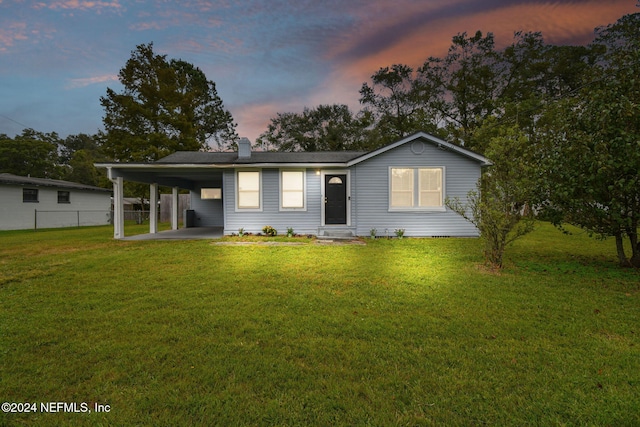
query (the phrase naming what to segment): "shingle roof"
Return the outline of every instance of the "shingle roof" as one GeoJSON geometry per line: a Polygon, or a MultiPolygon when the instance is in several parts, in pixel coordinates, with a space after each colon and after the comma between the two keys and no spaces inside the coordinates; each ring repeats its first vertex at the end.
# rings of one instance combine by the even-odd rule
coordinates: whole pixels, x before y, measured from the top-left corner
{"type": "Polygon", "coordinates": [[[414,134],[396,142],[369,152],[362,151],[312,152],[270,152],[252,151],[248,158],[239,158],[237,152],[206,152],[178,151],[154,162],[148,163],[97,163],[95,166],[118,169],[144,169],[151,170],[155,168],[161,169],[179,167],[193,168],[208,167],[219,168],[251,166],[258,167],[285,165],[298,166],[304,165],[333,166],[349,167],[386,152],[404,144],[416,142],[425,142],[435,145],[441,149],[457,153],[478,162],[484,167],[493,164],[486,157],[423,132],[418,132],[414,134]]]}
{"type": "Polygon", "coordinates": [[[61,180],[27,177],[19,176],[7,173],[0,173],[0,184],[41,186],[85,190],[110,192],[112,190],[78,183],[61,180]]]}
{"type": "Polygon", "coordinates": [[[274,163],[344,163],[363,155],[367,152],[353,151],[325,152],[252,152],[250,158],[238,158],[237,152],[202,152],[178,151],[154,162],[157,164],[251,164],[274,163]]]}

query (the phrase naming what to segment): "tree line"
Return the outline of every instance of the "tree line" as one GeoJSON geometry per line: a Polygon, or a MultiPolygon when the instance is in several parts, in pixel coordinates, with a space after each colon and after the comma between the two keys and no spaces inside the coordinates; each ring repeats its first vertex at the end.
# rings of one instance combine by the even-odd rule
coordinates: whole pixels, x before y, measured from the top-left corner
{"type": "Polygon", "coordinates": [[[77,134],[62,138],[55,132],[49,133],[38,132],[32,129],[24,129],[22,133],[12,138],[4,134],[0,134],[0,172],[32,177],[67,180],[84,184],[102,187],[108,187],[112,184],[107,180],[105,172],[95,168],[94,163],[109,160],[102,150],[102,135],[77,134]]]}
{"type": "Polygon", "coordinates": [[[457,33],[444,57],[429,57],[418,69],[401,63],[381,68],[360,89],[361,112],[353,113],[344,105],[322,106],[301,112],[278,114],[258,141],[284,151],[327,149],[371,150],[422,130],[485,155],[494,163],[482,176],[477,189],[469,194],[466,201],[446,200],[447,206],[478,226],[485,244],[485,257],[492,266],[501,268],[503,252],[509,243],[532,230],[535,218],[545,218],[561,228],[564,223],[574,224],[598,238],[614,237],[620,266],[640,267],[640,244],[638,237],[640,212],[640,13],[622,16],[616,23],[596,29],[594,41],[587,46],[556,46],[545,43],[541,32],[516,32],[512,43],[503,49],[496,49],[493,35],[457,33]]]}
{"type": "MultiPolygon", "coordinates": [[[[372,150],[422,130],[487,156],[494,163],[465,202],[447,199],[448,206],[477,225],[487,243],[484,253],[492,265],[500,266],[506,244],[531,230],[532,218],[542,216],[560,227],[565,223],[574,224],[599,237],[614,237],[620,265],[640,267],[640,245],[637,234],[640,206],[640,14],[630,14],[608,26],[596,28],[594,41],[586,46],[558,46],[547,44],[540,32],[516,32],[510,45],[498,50],[492,33],[456,34],[445,56],[427,58],[418,68],[399,63],[380,68],[359,90],[361,110],[353,113],[346,104],[321,105],[295,113],[277,113],[255,143],[278,151],[372,150]],[[632,251],[629,257],[625,252],[625,238],[632,251]]],[[[0,171],[28,175],[67,179],[94,185],[107,185],[105,178],[91,166],[96,161],[153,161],[178,150],[228,150],[238,141],[235,122],[218,95],[214,84],[194,65],[153,53],[153,43],[138,46],[118,75],[124,89],[119,93],[109,88],[100,101],[104,109],[104,130],[93,136],[77,135],[61,140],[55,133],[45,134],[28,129],[14,139],[0,134],[0,171]]]]}

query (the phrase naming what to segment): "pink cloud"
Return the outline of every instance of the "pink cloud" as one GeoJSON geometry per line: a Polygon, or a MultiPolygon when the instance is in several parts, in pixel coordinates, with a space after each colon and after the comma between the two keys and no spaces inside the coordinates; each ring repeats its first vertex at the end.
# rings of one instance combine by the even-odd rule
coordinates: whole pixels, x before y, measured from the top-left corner
{"type": "Polygon", "coordinates": [[[165,30],[172,27],[181,27],[186,25],[190,27],[217,27],[221,25],[221,20],[210,16],[212,7],[212,3],[207,1],[199,2],[192,2],[186,1],[174,7],[161,3],[155,5],[155,9],[146,9],[137,13],[137,15],[140,21],[130,25],[130,29],[135,31],[160,30],[165,30]],[[155,21],[150,19],[155,17],[155,21]]]}
{"type": "Polygon", "coordinates": [[[27,32],[27,24],[23,22],[15,22],[10,24],[5,28],[0,28],[0,52],[6,52],[8,48],[13,46],[16,41],[22,41],[28,39],[27,32]]]}
{"type": "MultiPolygon", "coordinates": [[[[360,38],[375,40],[375,36],[364,32],[357,34],[332,48],[327,54],[328,59],[336,61],[335,71],[327,80],[324,86],[317,92],[316,99],[359,99],[358,92],[362,84],[369,81],[372,74],[382,67],[398,63],[419,67],[430,56],[440,57],[446,55],[453,36],[466,31],[470,36],[479,30],[486,34],[491,31],[495,37],[497,48],[502,48],[512,43],[514,31],[541,31],[546,42],[552,44],[568,44],[587,43],[592,40],[595,27],[614,22],[626,13],[636,12],[634,5],[627,0],[616,0],[608,2],[601,2],[596,0],[582,3],[549,2],[538,4],[533,3],[521,4],[428,21],[415,28],[406,28],[404,36],[395,38],[394,43],[378,50],[357,48],[360,38]],[[359,49],[368,52],[363,56],[344,55],[348,52],[359,49]],[[344,94],[347,88],[351,88],[350,93],[344,94]]],[[[409,15],[418,13],[410,8],[394,15],[392,10],[382,11],[387,20],[386,28],[399,28],[409,15]]],[[[373,22],[369,27],[371,32],[381,28],[381,24],[373,22]]],[[[352,100],[351,105],[358,105],[352,100]]]]}
{"type": "Polygon", "coordinates": [[[407,64],[417,68],[430,56],[445,56],[453,36],[462,32],[472,35],[478,29],[485,34],[493,32],[498,50],[512,43],[514,31],[541,31],[548,44],[583,44],[592,40],[594,27],[614,22],[624,14],[636,12],[635,3],[627,0],[569,2],[555,1],[521,3],[510,5],[506,2],[492,1],[489,5],[462,0],[433,1],[428,3],[399,0],[395,2],[373,2],[366,8],[352,8],[348,2],[344,3],[345,11],[355,17],[358,23],[346,32],[331,38],[330,48],[318,54],[332,64],[332,71],[307,96],[299,93],[294,97],[285,97],[274,103],[268,102],[229,109],[238,123],[238,133],[254,141],[267,127],[271,119],[279,112],[301,112],[305,106],[312,108],[318,105],[339,103],[348,105],[354,113],[360,110],[359,89],[379,68],[396,63],[407,64]]]}
{"type": "Polygon", "coordinates": [[[458,21],[462,27],[471,30],[471,25],[481,25],[484,32],[493,32],[499,48],[511,43],[514,31],[541,31],[546,42],[552,44],[580,44],[590,42],[593,38],[594,28],[617,21],[624,14],[636,12],[634,5],[626,0],[615,0],[604,2],[598,0],[578,3],[557,1],[538,4],[515,5],[493,11],[464,17],[458,21]]]}
{"type": "Polygon", "coordinates": [[[275,103],[267,103],[245,104],[237,108],[229,108],[235,120],[238,124],[237,132],[240,136],[249,138],[254,143],[261,133],[265,132],[272,118],[276,117],[277,113],[282,112],[303,111],[296,105],[287,105],[280,102],[275,103]]]}
{"type": "Polygon", "coordinates": [[[238,126],[237,131],[240,136],[248,137],[253,142],[255,142],[258,136],[267,129],[271,117],[274,117],[278,111],[282,111],[280,105],[272,104],[260,104],[258,105],[247,105],[243,106],[242,110],[233,114],[238,126]]]}
{"type": "Polygon", "coordinates": [[[33,7],[37,9],[48,8],[46,9],[56,10],[60,9],[65,10],[94,10],[101,11],[104,9],[109,9],[118,10],[122,9],[122,6],[118,0],[108,1],[71,0],[59,0],[46,3],[44,2],[37,2],[33,7]]]}
{"type": "Polygon", "coordinates": [[[147,22],[137,22],[129,26],[129,29],[136,31],[161,30],[165,29],[169,25],[155,21],[149,21],[147,22]]]}
{"type": "Polygon", "coordinates": [[[86,78],[69,79],[67,84],[65,86],[66,89],[75,89],[84,87],[89,86],[95,84],[99,84],[114,81],[118,81],[118,75],[103,75],[101,76],[97,76],[86,78]]]}

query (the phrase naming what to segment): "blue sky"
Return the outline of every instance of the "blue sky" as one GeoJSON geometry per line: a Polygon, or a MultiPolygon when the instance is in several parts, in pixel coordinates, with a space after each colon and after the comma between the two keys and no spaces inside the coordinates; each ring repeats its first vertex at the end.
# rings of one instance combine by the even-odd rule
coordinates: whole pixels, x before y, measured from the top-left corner
{"type": "Polygon", "coordinates": [[[428,56],[443,56],[456,33],[493,32],[499,46],[510,44],[515,31],[541,31],[547,42],[557,44],[586,44],[592,40],[594,27],[612,23],[625,14],[640,12],[636,0],[581,0],[568,1],[536,0],[273,0],[232,1],[172,0],[54,0],[50,1],[0,0],[0,134],[15,135],[30,127],[42,132],[57,132],[62,138],[70,134],[95,133],[102,128],[103,109],[98,101],[108,87],[120,92],[117,75],[138,44],[153,42],[156,53],[190,62],[204,71],[208,79],[216,82],[218,93],[238,124],[238,133],[254,141],[278,112],[296,112],[322,104],[345,103],[357,112],[360,86],[381,67],[397,63],[420,66],[428,56]]]}

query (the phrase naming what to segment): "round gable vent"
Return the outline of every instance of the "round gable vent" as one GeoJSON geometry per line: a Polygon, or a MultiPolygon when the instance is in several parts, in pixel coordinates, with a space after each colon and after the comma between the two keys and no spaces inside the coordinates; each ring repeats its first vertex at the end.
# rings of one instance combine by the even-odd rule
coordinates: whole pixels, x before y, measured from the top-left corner
{"type": "Polygon", "coordinates": [[[414,154],[418,155],[423,153],[425,149],[425,144],[421,141],[414,141],[411,145],[411,150],[414,154]]]}

